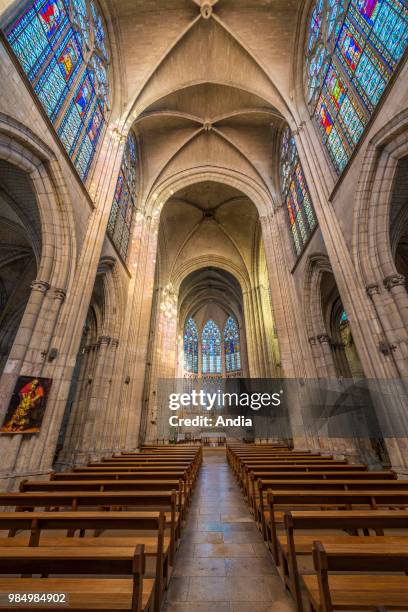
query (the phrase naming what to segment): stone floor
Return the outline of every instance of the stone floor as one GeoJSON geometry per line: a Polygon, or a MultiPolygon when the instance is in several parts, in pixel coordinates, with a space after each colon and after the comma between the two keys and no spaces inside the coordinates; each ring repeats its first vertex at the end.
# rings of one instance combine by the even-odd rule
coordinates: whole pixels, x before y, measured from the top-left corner
{"type": "Polygon", "coordinates": [[[225,449],[204,449],[204,458],[188,519],[164,607],[165,612],[294,612],[292,601],[285,592],[275,567],[249,512],[226,461],[225,449]]]}

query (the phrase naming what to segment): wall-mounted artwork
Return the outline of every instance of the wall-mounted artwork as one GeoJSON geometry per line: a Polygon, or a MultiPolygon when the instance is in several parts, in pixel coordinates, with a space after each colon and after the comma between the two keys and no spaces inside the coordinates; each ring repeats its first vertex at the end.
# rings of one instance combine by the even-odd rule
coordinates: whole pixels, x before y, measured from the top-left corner
{"type": "Polygon", "coordinates": [[[46,406],[48,395],[51,387],[52,379],[27,376],[20,376],[17,381],[10,403],[1,428],[0,433],[7,434],[27,434],[38,433],[40,430],[46,406]]]}

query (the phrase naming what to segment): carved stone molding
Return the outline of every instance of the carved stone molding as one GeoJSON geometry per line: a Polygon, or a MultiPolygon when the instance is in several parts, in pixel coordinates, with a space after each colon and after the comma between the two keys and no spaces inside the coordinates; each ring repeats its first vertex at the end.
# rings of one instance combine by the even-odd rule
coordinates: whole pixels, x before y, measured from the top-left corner
{"type": "Polygon", "coordinates": [[[389,291],[393,288],[399,286],[405,286],[406,284],[406,279],[404,275],[396,273],[397,274],[393,274],[386,277],[383,282],[385,287],[389,291]]]}
{"type": "Polygon", "coordinates": [[[366,287],[366,291],[369,297],[371,297],[371,298],[375,295],[379,294],[380,292],[379,284],[373,283],[371,284],[370,284],[366,287]]]}

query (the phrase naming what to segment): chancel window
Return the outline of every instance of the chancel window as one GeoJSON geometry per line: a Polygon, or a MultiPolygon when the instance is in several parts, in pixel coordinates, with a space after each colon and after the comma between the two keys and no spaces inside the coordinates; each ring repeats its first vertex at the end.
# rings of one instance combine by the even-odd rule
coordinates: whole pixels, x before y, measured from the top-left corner
{"type": "Polygon", "coordinates": [[[126,260],[128,252],[133,216],[136,205],[137,185],[137,171],[136,164],[137,160],[136,145],[136,141],[132,132],[130,132],[126,142],[110,214],[107,230],[123,259],[126,260]]]}
{"type": "Polygon", "coordinates": [[[208,320],[203,329],[202,336],[202,374],[220,374],[222,371],[221,356],[221,334],[218,327],[212,319],[208,320]]]}
{"type": "Polygon", "coordinates": [[[82,0],[38,0],[23,4],[24,8],[20,15],[5,31],[8,40],[31,84],[40,102],[54,126],[63,145],[74,164],[82,180],[86,180],[109,109],[109,59],[107,38],[102,18],[95,2],[82,0]]]}
{"type": "Polygon", "coordinates": [[[193,319],[189,318],[185,325],[184,336],[184,366],[185,372],[196,374],[198,374],[198,333],[196,325],[193,319]]]}
{"type": "Polygon", "coordinates": [[[408,0],[316,0],[311,13],[306,41],[305,92],[310,111],[319,128],[323,140],[336,171],[339,175],[344,169],[362,135],[367,124],[408,45],[408,0]]]}
{"type": "Polygon", "coordinates": [[[317,223],[315,214],[310,195],[294,139],[289,127],[285,127],[282,135],[280,155],[280,170],[281,190],[285,205],[287,210],[292,238],[296,255],[300,255],[306,243],[317,223]]]}
{"type": "Polygon", "coordinates": [[[225,360],[226,372],[236,372],[241,370],[240,341],[239,329],[236,321],[234,317],[230,316],[227,320],[224,330],[224,344],[225,360]]]}

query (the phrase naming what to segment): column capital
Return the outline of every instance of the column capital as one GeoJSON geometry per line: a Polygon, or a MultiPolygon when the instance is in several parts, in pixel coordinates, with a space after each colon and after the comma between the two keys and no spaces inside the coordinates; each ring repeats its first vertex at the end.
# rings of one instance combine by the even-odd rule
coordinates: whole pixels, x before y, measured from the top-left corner
{"type": "Polygon", "coordinates": [[[406,284],[406,279],[404,275],[397,273],[395,273],[384,278],[383,282],[385,287],[389,291],[393,288],[399,286],[405,286],[406,284]]]}
{"type": "Polygon", "coordinates": [[[52,288],[53,298],[61,301],[62,302],[65,300],[66,296],[66,292],[64,289],[58,288],[52,288]]]}
{"type": "Polygon", "coordinates": [[[32,282],[30,286],[33,291],[38,291],[44,294],[50,289],[50,285],[48,282],[37,279],[33,281],[32,282]]]}
{"type": "Polygon", "coordinates": [[[368,295],[368,296],[372,298],[375,294],[376,295],[380,294],[380,289],[378,284],[377,283],[373,283],[366,286],[366,291],[368,295]]]}

